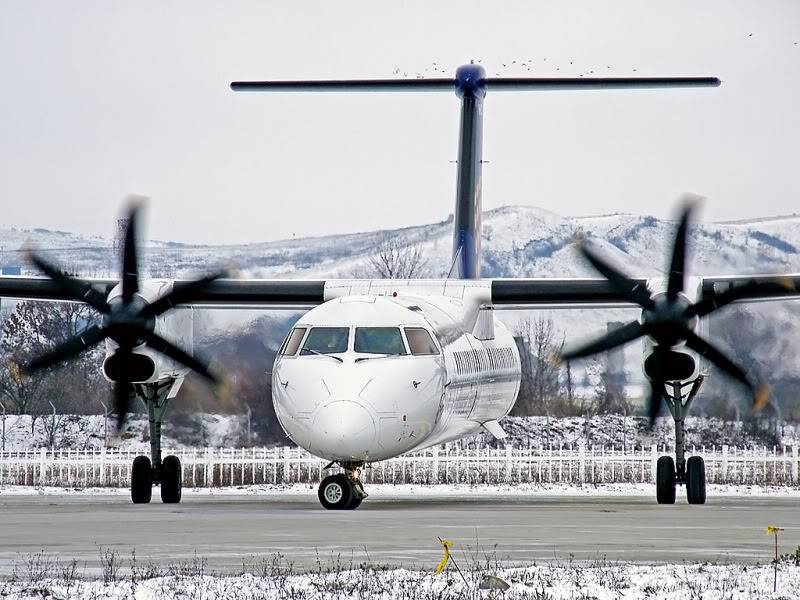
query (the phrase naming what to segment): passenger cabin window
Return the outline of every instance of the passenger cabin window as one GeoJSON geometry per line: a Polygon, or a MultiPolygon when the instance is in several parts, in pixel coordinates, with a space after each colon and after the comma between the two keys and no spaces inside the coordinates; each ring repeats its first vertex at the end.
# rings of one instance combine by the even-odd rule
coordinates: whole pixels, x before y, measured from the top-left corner
{"type": "Polygon", "coordinates": [[[360,327],[356,328],[354,348],[355,352],[362,353],[392,355],[403,355],[407,354],[399,328],[391,327],[360,327]]]}
{"type": "Polygon", "coordinates": [[[281,351],[281,355],[286,355],[293,356],[296,354],[302,340],[307,330],[305,327],[297,327],[290,333],[281,351]]]}
{"type": "Polygon", "coordinates": [[[343,353],[347,351],[349,332],[349,327],[313,327],[311,330],[301,351],[301,355],[312,355],[316,353],[323,354],[330,354],[343,353]]]}
{"type": "Polygon", "coordinates": [[[434,355],[438,354],[438,350],[428,331],[423,328],[405,328],[406,337],[408,342],[410,351],[412,355],[434,355]]]}

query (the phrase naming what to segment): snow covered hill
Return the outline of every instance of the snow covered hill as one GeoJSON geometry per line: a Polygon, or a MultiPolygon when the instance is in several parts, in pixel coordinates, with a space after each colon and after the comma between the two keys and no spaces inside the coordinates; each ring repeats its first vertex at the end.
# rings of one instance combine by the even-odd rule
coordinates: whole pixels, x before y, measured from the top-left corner
{"type": "MultiPolygon", "coordinates": [[[[511,277],[586,276],[595,274],[578,254],[573,243],[578,235],[589,235],[601,242],[612,255],[640,275],[655,275],[665,265],[675,223],[645,215],[616,214],[600,216],[564,217],[535,207],[508,206],[485,212],[483,218],[484,277],[511,277]]],[[[434,277],[446,275],[450,265],[452,222],[450,218],[440,222],[401,229],[224,246],[188,245],[173,241],[152,241],[148,243],[148,266],[151,274],[180,277],[215,266],[235,264],[246,277],[349,277],[364,266],[382,235],[397,236],[409,243],[421,244],[434,277]]],[[[719,223],[702,223],[695,226],[690,236],[694,257],[692,265],[694,274],[711,274],[800,271],[800,215],[719,223]]],[[[117,258],[111,252],[113,240],[100,237],[84,237],[66,232],[0,226],[0,237],[5,263],[23,263],[17,251],[29,243],[49,253],[72,271],[99,276],[115,274],[117,258]]],[[[33,272],[24,263],[23,273],[33,272]]]]}

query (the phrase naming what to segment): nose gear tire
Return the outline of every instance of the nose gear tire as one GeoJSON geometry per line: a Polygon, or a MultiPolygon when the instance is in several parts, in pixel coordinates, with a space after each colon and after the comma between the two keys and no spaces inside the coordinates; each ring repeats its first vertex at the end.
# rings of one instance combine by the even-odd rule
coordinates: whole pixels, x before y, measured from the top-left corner
{"type": "Polygon", "coordinates": [[[355,496],[353,488],[347,476],[342,473],[325,477],[318,488],[318,498],[323,507],[329,510],[343,510],[348,509],[353,501],[355,496]]]}

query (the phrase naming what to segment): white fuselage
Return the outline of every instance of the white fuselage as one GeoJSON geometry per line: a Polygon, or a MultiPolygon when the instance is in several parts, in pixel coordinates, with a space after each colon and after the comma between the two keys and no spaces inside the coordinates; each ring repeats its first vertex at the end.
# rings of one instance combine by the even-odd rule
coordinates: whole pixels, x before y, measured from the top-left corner
{"type": "Polygon", "coordinates": [[[514,339],[503,325],[494,319],[493,310],[481,310],[472,303],[445,296],[356,296],[335,297],[305,314],[295,326],[298,345],[294,349],[290,335],[275,362],[272,383],[273,402],[281,425],[294,442],[325,460],[344,462],[369,462],[387,459],[409,451],[463,437],[479,430],[482,424],[502,418],[512,409],[520,386],[520,359],[514,339]],[[315,327],[347,337],[331,352],[320,354],[312,349],[317,338],[310,337],[315,327]],[[378,352],[364,344],[372,333],[397,341],[392,354],[378,352]],[[418,339],[430,339],[434,343],[424,352],[418,352],[418,339]]]}

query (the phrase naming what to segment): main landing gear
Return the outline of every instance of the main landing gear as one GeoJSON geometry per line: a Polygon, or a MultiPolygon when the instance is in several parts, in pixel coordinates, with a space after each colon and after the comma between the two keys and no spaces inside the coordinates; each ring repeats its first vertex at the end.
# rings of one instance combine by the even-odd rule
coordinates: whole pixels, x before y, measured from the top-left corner
{"type": "Polygon", "coordinates": [[[133,385],[133,391],[146,406],[148,413],[151,452],[149,457],[141,455],[134,459],[131,471],[131,499],[134,504],[145,504],[151,502],[153,485],[159,485],[162,503],[179,503],[181,499],[182,481],[182,470],[178,456],[170,455],[161,460],[161,429],[163,420],[169,401],[176,396],[183,379],[179,379],[168,383],[144,384],[133,385]]]}
{"type": "Polygon", "coordinates": [[[702,375],[693,381],[685,383],[675,382],[667,383],[663,392],[663,398],[669,409],[675,424],[675,446],[676,460],[669,456],[662,456],[657,460],[656,479],[657,500],[659,504],[674,504],[676,497],[676,484],[686,485],[687,499],[689,504],[704,504],[706,500],[706,486],[705,465],[702,457],[693,456],[686,460],[685,455],[685,435],[684,420],[689,408],[703,381],[702,375]],[[689,386],[688,394],[684,391],[689,386]]]}
{"type": "MultiPolygon", "coordinates": [[[[325,477],[320,484],[318,491],[319,500],[323,507],[329,510],[353,510],[359,507],[362,501],[368,496],[360,479],[360,473],[363,463],[344,463],[340,465],[345,469],[345,473],[339,473],[325,477]]],[[[327,468],[334,466],[332,462],[327,468]]]]}

